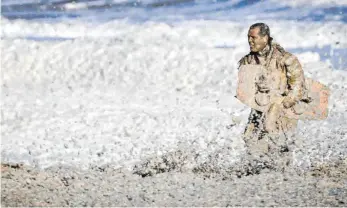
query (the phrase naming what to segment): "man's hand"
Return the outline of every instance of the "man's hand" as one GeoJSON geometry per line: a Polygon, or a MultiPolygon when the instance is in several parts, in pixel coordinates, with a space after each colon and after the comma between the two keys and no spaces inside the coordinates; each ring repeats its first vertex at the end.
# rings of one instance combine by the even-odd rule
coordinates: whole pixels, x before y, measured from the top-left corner
{"type": "Polygon", "coordinates": [[[286,108],[289,108],[295,105],[296,101],[290,97],[285,97],[282,103],[284,104],[282,105],[286,108]]]}

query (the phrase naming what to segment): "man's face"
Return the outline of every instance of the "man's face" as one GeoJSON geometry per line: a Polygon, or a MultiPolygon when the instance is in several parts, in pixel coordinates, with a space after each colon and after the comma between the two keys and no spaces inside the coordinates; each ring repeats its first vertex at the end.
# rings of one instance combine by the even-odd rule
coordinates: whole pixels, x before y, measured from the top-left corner
{"type": "Polygon", "coordinates": [[[268,36],[266,35],[263,37],[259,35],[260,28],[259,27],[255,27],[257,28],[250,29],[248,33],[248,41],[250,46],[250,50],[253,52],[258,52],[263,50],[266,46],[268,42],[268,36]]]}

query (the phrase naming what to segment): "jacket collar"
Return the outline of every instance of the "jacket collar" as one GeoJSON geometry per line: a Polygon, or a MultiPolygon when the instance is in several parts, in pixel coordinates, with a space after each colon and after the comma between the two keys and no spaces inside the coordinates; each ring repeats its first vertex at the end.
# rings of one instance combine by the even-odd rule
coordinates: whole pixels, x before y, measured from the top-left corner
{"type": "Polygon", "coordinates": [[[258,56],[263,57],[267,57],[270,52],[271,48],[269,44],[267,44],[265,48],[261,51],[257,53],[258,56]]]}

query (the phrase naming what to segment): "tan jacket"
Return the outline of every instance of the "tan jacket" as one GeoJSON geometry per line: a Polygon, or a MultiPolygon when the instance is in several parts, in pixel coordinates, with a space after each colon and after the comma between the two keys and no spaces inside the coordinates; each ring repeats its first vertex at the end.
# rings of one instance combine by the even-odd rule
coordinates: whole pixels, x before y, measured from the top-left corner
{"type": "Polygon", "coordinates": [[[290,53],[285,51],[279,44],[272,43],[270,48],[268,44],[266,49],[259,54],[252,53],[252,52],[243,57],[239,62],[239,66],[250,64],[262,64],[266,69],[269,75],[270,83],[268,83],[271,88],[272,93],[274,93],[285,96],[289,96],[292,100],[296,102],[302,99],[304,95],[305,91],[305,82],[304,73],[302,69],[301,65],[296,57],[290,53]]]}

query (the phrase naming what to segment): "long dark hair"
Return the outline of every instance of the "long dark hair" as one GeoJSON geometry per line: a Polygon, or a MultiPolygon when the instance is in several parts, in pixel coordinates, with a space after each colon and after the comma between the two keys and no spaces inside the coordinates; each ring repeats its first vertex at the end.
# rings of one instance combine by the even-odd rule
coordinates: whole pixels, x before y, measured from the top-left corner
{"type": "Polygon", "coordinates": [[[267,35],[269,37],[268,42],[271,48],[271,44],[273,39],[270,34],[270,29],[268,25],[264,23],[256,23],[252,25],[251,25],[249,29],[251,30],[252,29],[259,27],[259,35],[263,37],[267,35]]]}

